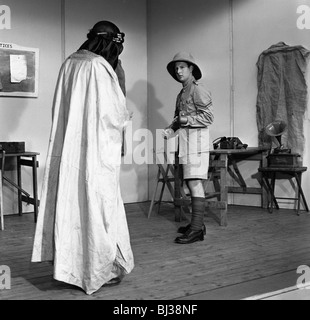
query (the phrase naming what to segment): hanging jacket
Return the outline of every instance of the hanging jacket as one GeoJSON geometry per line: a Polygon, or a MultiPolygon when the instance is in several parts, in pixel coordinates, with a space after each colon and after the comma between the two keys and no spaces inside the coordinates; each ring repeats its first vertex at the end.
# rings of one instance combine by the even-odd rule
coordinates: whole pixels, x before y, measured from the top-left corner
{"type": "Polygon", "coordinates": [[[283,134],[282,142],[286,148],[292,149],[292,151],[302,155],[304,146],[303,123],[304,114],[307,107],[307,87],[305,75],[310,51],[299,45],[295,46],[289,46],[283,42],[279,42],[261,53],[257,62],[257,70],[258,68],[257,81],[258,90],[256,107],[257,109],[257,123],[259,135],[258,138],[260,146],[270,146],[272,142],[272,138],[265,133],[265,126],[276,120],[286,121],[288,130],[283,134]]]}

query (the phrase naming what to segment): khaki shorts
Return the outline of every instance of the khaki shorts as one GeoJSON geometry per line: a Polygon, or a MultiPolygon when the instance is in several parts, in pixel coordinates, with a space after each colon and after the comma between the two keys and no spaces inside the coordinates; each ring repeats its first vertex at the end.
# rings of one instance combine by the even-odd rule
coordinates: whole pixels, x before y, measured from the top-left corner
{"type": "Polygon", "coordinates": [[[207,180],[208,178],[209,160],[209,152],[204,152],[202,153],[194,154],[190,154],[180,158],[178,163],[182,164],[183,170],[183,179],[202,179],[207,180]]]}

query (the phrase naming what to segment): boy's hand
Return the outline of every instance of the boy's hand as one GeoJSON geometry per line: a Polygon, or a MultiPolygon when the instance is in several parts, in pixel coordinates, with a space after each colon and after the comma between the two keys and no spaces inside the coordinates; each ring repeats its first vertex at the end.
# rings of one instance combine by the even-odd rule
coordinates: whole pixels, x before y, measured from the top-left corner
{"type": "Polygon", "coordinates": [[[173,136],[174,132],[173,129],[169,128],[167,128],[162,131],[162,136],[164,139],[168,139],[173,136]]]}

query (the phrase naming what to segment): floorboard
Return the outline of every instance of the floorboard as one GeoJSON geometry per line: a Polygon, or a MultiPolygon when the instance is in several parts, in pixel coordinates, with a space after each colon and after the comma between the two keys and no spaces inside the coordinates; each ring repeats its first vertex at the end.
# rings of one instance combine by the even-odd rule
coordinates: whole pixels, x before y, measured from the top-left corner
{"type": "Polygon", "coordinates": [[[11,270],[11,289],[0,289],[0,300],[237,300],[296,285],[298,275],[296,271],[299,265],[310,265],[310,215],[304,212],[298,216],[294,210],[283,209],[275,210],[273,214],[262,208],[242,206],[229,206],[227,227],[220,226],[215,218],[219,214],[215,210],[206,212],[204,220],[207,228],[207,233],[204,241],[186,245],[175,244],[174,240],[177,235],[177,228],[181,225],[185,225],[188,221],[178,222],[174,221],[174,209],[172,203],[163,203],[159,214],[154,211],[149,220],[147,216],[150,202],[126,204],[127,219],[131,237],[131,242],[135,260],[135,267],[131,274],[127,275],[119,286],[103,287],[91,296],[87,295],[80,289],[53,279],[53,268],[51,263],[30,263],[35,226],[32,214],[5,216],[5,230],[0,232],[0,266],[9,266],[11,270]]]}

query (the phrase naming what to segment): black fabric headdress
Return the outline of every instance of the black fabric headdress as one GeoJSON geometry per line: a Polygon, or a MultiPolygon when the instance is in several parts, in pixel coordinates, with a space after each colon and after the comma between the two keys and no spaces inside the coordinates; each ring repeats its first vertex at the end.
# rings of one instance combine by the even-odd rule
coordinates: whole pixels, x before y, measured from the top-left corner
{"type": "Polygon", "coordinates": [[[79,49],[88,50],[96,54],[100,55],[108,61],[115,71],[115,69],[118,63],[118,58],[123,50],[123,45],[125,34],[119,30],[117,26],[111,22],[107,21],[100,21],[94,25],[87,35],[88,40],[85,41],[79,49]]]}

